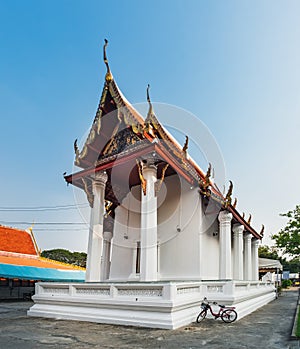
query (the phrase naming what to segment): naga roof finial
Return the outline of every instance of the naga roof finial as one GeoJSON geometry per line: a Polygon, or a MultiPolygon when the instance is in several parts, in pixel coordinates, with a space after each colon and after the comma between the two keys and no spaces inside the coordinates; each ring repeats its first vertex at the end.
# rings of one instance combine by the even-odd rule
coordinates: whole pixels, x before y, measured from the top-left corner
{"type": "Polygon", "coordinates": [[[231,180],[229,181],[230,183],[229,188],[225,198],[225,207],[227,207],[231,205],[232,196],[233,188],[233,184],[231,180]]]}
{"type": "Polygon", "coordinates": [[[182,150],[185,155],[185,157],[187,157],[187,153],[189,140],[189,138],[186,134],[186,139],[183,147],[182,150]]]}
{"type": "Polygon", "coordinates": [[[79,155],[79,149],[77,143],[77,141],[79,140],[75,139],[74,144],[74,151],[77,158],[79,155]]]}
{"type": "Polygon", "coordinates": [[[252,216],[250,213],[249,216],[247,223],[250,225],[251,223],[252,216]]]}
{"type": "Polygon", "coordinates": [[[211,170],[212,166],[211,168],[211,162],[210,164],[209,162],[208,167],[204,180],[204,189],[205,191],[208,187],[209,189],[210,184],[211,170]]]}
{"type": "Polygon", "coordinates": [[[263,236],[264,235],[264,231],[265,227],[263,223],[262,225],[262,229],[261,227],[260,235],[263,236]]]}
{"type": "Polygon", "coordinates": [[[237,204],[237,198],[235,198],[233,205],[234,208],[236,208],[237,204]]]}
{"type": "Polygon", "coordinates": [[[107,69],[107,74],[106,72],[105,80],[108,82],[112,80],[113,79],[108,62],[107,56],[106,53],[106,48],[108,44],[108,40],[106,39],[104,39],[105,43],[103,47],[103,59],[107,69]]]}

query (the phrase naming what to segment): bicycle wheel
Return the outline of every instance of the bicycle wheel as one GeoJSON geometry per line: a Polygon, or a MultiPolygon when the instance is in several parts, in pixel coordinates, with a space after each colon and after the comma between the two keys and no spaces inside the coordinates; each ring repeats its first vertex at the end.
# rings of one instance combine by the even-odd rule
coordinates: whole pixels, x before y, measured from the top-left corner
{"type": "Polygon", "coordinates": [[[207,313],[207,312],[205,309],[201,311],[197,317],[196,322],[199,323],[206,317],[207,313]]]}
{"type": "Polygon", "coordinates": [[[221,319],[226,323],[230,323],[234,322],[237,318],[237,314],[235,310],[231,309],[227,309],[225,310],[224,310],[221,316],[221,319]]]}

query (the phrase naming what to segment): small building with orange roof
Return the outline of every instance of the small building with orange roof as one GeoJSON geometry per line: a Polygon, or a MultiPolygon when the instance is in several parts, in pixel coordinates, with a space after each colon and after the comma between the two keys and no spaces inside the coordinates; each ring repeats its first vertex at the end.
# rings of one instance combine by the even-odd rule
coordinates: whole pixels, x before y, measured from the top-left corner
{"type": "Polygon", "coordinates": [[[24,299],[29,298],[33,294],[36,281],[84,281],[85,275],[85,269],[41,257],[39,251],[32,229],[22,230],[10,227],[0,225],[0,299],[24,299]]]}

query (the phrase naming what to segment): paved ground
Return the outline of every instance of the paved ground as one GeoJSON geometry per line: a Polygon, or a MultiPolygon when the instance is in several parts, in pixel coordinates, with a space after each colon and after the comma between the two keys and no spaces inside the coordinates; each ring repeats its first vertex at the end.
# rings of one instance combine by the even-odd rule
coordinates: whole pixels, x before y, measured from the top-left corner
{"type": "Polygon", "coordinates": [[[235,349],[256,349],[260,348],[269,349],[300,349],[300,344],[298,340],[290,341],[289,337],[291,332],[298,291],[287,291],[277,300],[272,302],[254,313],[232,324],[225,324],[218,320],[205,319],[201,324],[195,324],[176,330],[158,330],[119,326],[115,326],[83,322],[55,320],[26,317],[26,310],[31,306],[31,302],[0,303],[0,348],[6,349],[15,348],[29,349],[40,348],[58,348],[62,349],[69,348],[75,349],[80,348],[164,348],[168,349],[185,348],[199,348],[220,349],[224,348],[235,349]]]}

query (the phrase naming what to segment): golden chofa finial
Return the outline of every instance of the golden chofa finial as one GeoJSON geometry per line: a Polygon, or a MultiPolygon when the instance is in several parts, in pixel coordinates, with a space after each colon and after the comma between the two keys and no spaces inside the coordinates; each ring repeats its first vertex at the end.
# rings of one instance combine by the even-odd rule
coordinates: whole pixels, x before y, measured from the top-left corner
{"type": "Polygon", "coordinates": [[[153,108],[150,97],[150,92],[149,94],[150,89],[150,85],[148,83],[147,88],[147,92],[146,90],[147,96],[147,101],[149,105],[148,115],[146,116],[149,116],[153,114],[153,108]]]}
{"type": "Polygon", "coordinates": [[[259,234],[262,236],[264,235],[264,231],[265,227],[263,223],[262,226],[261,230],[259,234]]]}
{"type": "Polygon", "coordinates": [[[103,59],[107,69],[107,72],[105,78],[106,81],[109,82],[113,79],[108,62],[107,56],[106,53],[106,48],[108,44],[108,40],[106,39],[105,38],[105,43],[103,47],[103,59]]]}
{"type": "Polygon", "coordinates": [[[247,223],[250,225],[251,223],[252,216],[250,213],[249,216],[247,223]]]}

